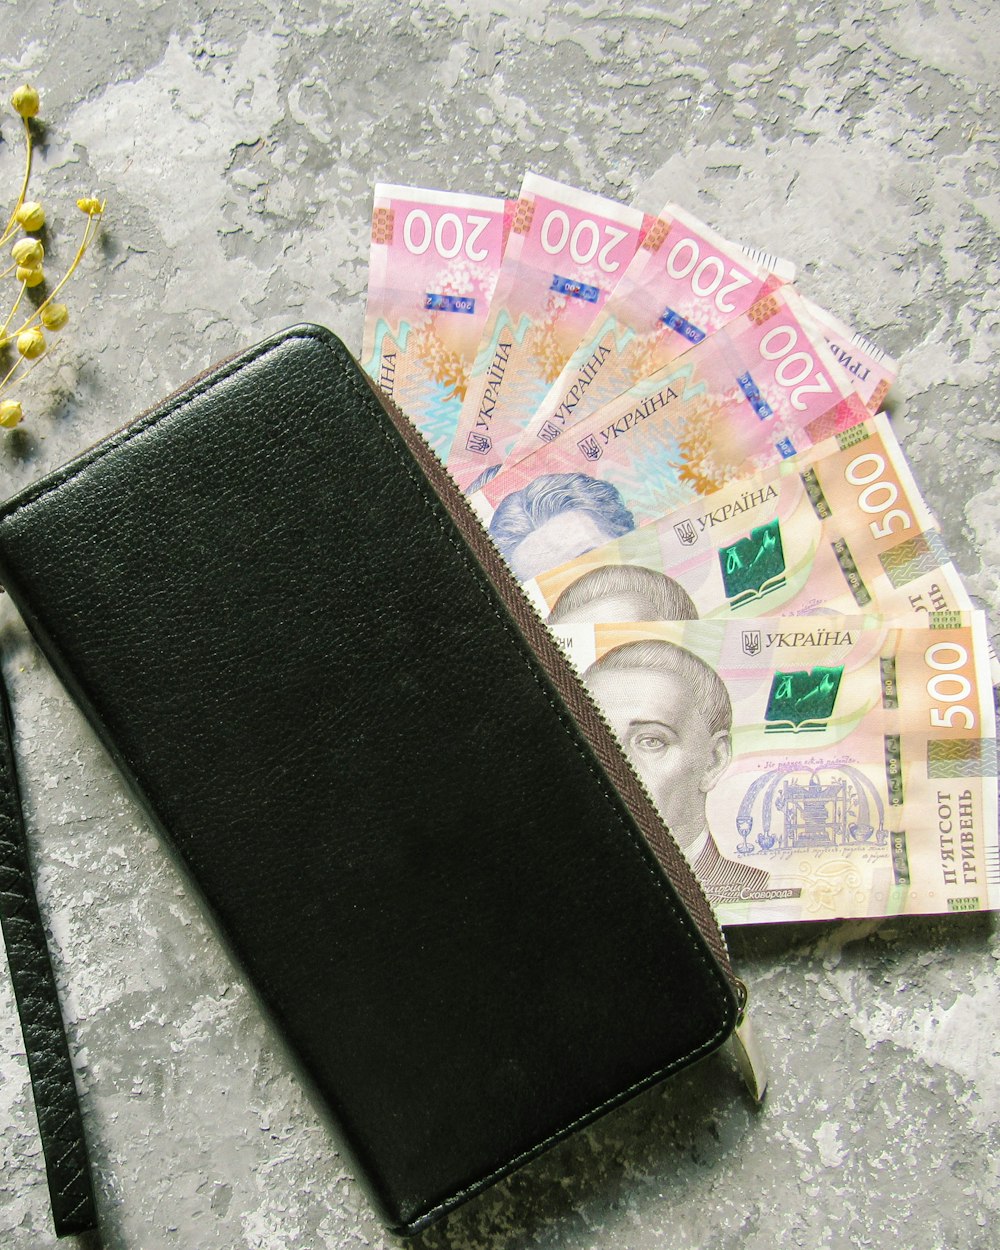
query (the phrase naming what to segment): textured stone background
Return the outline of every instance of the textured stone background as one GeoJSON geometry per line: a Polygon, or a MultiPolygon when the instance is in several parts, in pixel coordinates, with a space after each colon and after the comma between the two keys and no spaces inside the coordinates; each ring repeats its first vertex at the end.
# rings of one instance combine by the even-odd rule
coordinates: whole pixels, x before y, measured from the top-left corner
{"type": "MultiPolygon", "coordinates": [[[[59,354],[36,374],[36,414],[0,442],[0,496],[37,478],[218,357],[299,319],[320,320],[360,347],[371,187],[377,179],[510,194],[525,167],[656,210],[671,197],[726,232],[797,260],[803,289],[869,332],[901,359],[903,375],[889,405],[912,463],[978,602],[995,610],[1000,593],[997,394],[998,34],[994,0],[889,0],[885,3],[443,0],[226,4],[79,0],[74,5],[6,4],[0,12],[2,94],[26,76],[42,88],[47,132],[35,170],[52,218],[51,250],[66,259],[74,248],[73,196],[92,189],[110,199],[105,238],[71,292],[75,318],[59,354]]],[[[713,1060],[601,1122],[415,1244],[428,1250],[832,1247],[995,1248],[1000,1224],[997,927],[991,916],[738,931],[731,944],[758,1001],[757,1022],[772,1055],[773,1089],[763,1113],[752,1114],[724,1057],[713,1060]]],[[[104,1240],[108,1250],[344,1248],[389,1246],[267,1027],[182,882],[7,604],[0,603],[0,649],[14,692],[32,841],[94,1148],[104,1240]]],[[[21,1041],[6,973],[0,970],[0,1245],[15,1250],[54,1247],[21,1041]]],[[[20,154],[10,121],[0,151],[2,186],[13,188],[20,154]]]]}

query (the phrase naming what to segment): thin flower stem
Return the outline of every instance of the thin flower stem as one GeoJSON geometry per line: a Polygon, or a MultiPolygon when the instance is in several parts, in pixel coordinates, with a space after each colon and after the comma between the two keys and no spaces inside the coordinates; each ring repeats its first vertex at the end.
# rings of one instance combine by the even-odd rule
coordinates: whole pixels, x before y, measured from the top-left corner
{"type": "MultiPolygon", "coordinates": [[[[52,302],[75,271],[96,234],[99,226],[94,223],[99,222],[101,214],[88,214],[88,220],[83,237],[74,258],[66,272],[60,281],[43,302],[36,307],[31,315],[16,331],[12,332],[12,336],[19,334],[33,325],[40,317],[43,310],[52,302]]],[[[10,318],[8,322],[0,329],[0,333],[6,333],[10,318]]]]}
{"type": "Polygon", "coordinates": [[[23,118],[26,146],[25,167],[21,186],[17,201],[0,238],[0,246],[4,245],[13,232],[17,212],[24,200],[29,182],[31,170],[33,146],[28,118],[23,118]]]}
{"type": "Polygon", "coordinates": [[[2,327],[0,327],[0,337],[7,337],[7,331],[27,288],[26,282],[22,282],[21,287],[15,300],[2,327]]]}
{"type": "Polygon", "coordinates": [[[0,383],[0,396],[12,386],[20,383],[44,360],[49,358],[56,345],[54,344],[51,350],[44,355],[31,362],[12,383],[8,383],[11,376],[19,366],[25,363],[24,358],[21,356],[5,377],[0,383]]]}
{"type": "Polygon", "coordinates": [[[0,380],[0,395],[7,389],[11,378],[23,362],[23,357],[19,356],[17,360],[2,380],[0,380]]]}

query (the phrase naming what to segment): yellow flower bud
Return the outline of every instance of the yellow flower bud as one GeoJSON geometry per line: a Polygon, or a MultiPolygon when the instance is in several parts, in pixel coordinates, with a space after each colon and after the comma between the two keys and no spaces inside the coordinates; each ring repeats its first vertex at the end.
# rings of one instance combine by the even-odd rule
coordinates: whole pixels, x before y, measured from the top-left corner
{"type": "Polygon", "coordinates": [[[31,118],[36,116],[39,110],[39,93],[34,87],[25,84],[15,90],[11,98],[11,103],[15,111],[23,118],[31,118]]]}
{"type": "Polygon", "coordinates": [[[45,328],[52,331],[58,330],[64,327],[69,317],[69,312],[66,303],[58,303],[45,304],[40,311],[40,318],[45,328]]]}
{"type": "Polygon", "coordinates": [[[41,284],[45,278],[44,272],[40,266],[18,266],[16,270],[16,275],[17,281],[24,283],[27,288],[33,288],[41,284]]]}
{"type": "Polygon", "coordinates": [[[41,230],[45,223],[45,214],[42,204],[36,201],[24,201],[15,213],[15,219],[25,231],[34,232],[41,230]]]}
{"type": "Polygon", "coordinates": [[[40,357],[45,353],[46,347],[45,337],[39,328],[33,328],[20,333],[17,338],[17,349],[20,355],[26,359],[33,360],[40,357]]]}
{"type": "Polygon", "coordinates": [[[92,197],[86,197],[77,199],[77,206],[79,210],[90,216],[100,215],[103,211],[104,207],[104,203],[96,198],[92,197]]]}
{"type": "Polygon", "coordinates": [[[25,267],[35,267],[41,265],[44,258],[44,247],[38,239],[22,238],[13,247],[11,253],[13,259],[17,265],[25,267]]]}
{"type": "Polygon", "coordinates": [[[18,401],[12,400],[0,401],[0,427],[7,428],[13,428],[19,424],[23,417],[22,405],[18,401]]]}

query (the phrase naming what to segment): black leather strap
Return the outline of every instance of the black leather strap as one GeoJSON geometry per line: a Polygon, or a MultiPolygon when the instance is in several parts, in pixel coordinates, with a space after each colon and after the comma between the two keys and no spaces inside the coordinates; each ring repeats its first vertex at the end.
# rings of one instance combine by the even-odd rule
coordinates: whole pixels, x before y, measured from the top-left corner
{"type": "Polygon", "coordinates": [[[10,705],[0,673],[0,919],[29,1068],[49,1187],[56,1236],[83,1233],[96,1227],[95,1206],[78,1096],[57,994],[57,990],[31,874],[12,744],[10,705]]]}

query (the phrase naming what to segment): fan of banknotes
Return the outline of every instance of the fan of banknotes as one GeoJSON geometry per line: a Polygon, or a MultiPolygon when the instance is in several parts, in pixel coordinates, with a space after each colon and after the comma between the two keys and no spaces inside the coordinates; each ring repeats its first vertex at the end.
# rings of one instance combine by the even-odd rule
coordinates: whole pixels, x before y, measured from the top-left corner
{"type": "Polygon", "coordinates": [[[669,203],[657,217],[530,173],[515,200],[398,186],[376,186],[363,365],[439,454],[585,680],[726,924],[966,911],[997,907],[1000,897],[993,662],[983,617],[972,605],[881,407],[898,368],[881,349],[795,289],[791,262],[725,239],[682,208],[669,203]]]}

